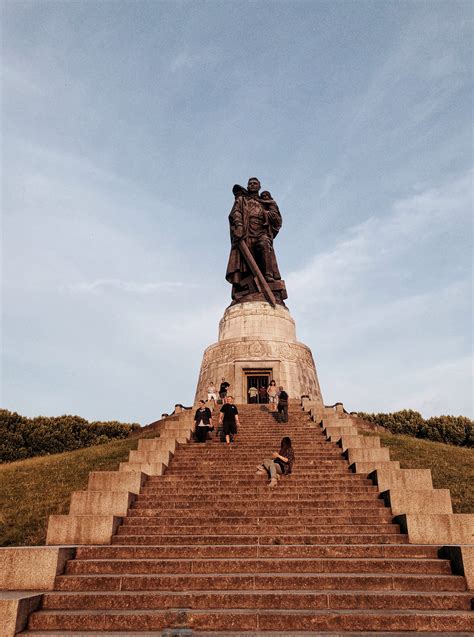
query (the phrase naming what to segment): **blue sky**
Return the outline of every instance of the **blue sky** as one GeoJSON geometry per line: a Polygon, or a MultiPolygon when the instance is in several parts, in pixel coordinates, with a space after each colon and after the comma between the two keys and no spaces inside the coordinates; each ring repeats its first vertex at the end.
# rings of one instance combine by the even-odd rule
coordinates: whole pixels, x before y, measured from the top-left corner
{"type": "Polygon", "coordinates": [[[448,413],[472,416],[472,135],[472,4],[466,1],[152,2],[131,2],[3,2],[2,15],[2,406],[26,415],[76,413],[88,418],[151,422],[178,402],[191,405],[204,348],[217,340],[217,326],[231,295],[224,275],[229,250],[227,216],[232,204],[231,186],[256,174],[279,202],[284,224],[275,246],[299,340],[312,348],[326,405],[341,400],[349,410],[384,411],[413,408],[428,416],[448,413]]]}

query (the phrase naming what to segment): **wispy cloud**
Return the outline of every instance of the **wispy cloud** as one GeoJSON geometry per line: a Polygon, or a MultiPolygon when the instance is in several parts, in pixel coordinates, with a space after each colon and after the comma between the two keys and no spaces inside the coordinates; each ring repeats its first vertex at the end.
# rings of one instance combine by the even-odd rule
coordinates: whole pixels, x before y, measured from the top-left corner
{"type": "Polygon", "coordinates": [[[469,254],[470,239],[467,233],[472,205],[471,172],[443,185],[395,202],[386,217],[372,217],[350,229],[325,251],[315,257],[302,269],[291,273],[287,278],[291,304],[302,340],[311,339],[315,357],[323,364],[323,383],[331,392],[329,401],[345,399],[353,406],[372,405],[373,409],[389,403],[433,412],[436,406],[449,404],[452,411],[470,413],[472,406],[469,399],[472,376],[468,372],[459,383],[462,373],[445,374],[425,371],[443,368],[457,370],[459,358],[465,371],[464,358],[472,345],[466,336],[472,307],[472,287],[469,254]],[[451,254],[450,247],[453,243],[458,246],[458,254],[451,254]],[[429,266],[430,276],[419,276],[429,266]],[[357,376],[365,380],[359,383],[357,376]]]}
{"type": "Polygon", "coordinates": [[[411,267],[418,253],[416,248],[422,244],[427,245],[433,237],[449,239],[450,231],[456,228],[456,224],[469,225],[472,203],[472,173],[470,172],[438,188],[433,188],[393,203],[391,212],[385,216],[370,217],[365,221],[349,229],[327,250],[316,256],[301,270],[290,273],[287,278],[293,295],[297,295],[304,308],[332,299],[346,300],[346,295],[362,294],[364,288],[358,286],[364,273],[381,278],[393,276],[393,269],[386,266],[404,255],[409,255],[409,260],[399,265],[399,274],[411,267]]]}
{"type": "Polygon", "coordinates": [[[25,95],[31,98],[44,95],[44,87],[38,82],[36,82],[29,72],[23,69],[21,70],[10,65],[7,65],[4,60],[0,65],[0,84],[4,91],[14,91],[21,95],[25,95]]]}
{"type": "Polygon", "coordinates": [[[170,63],[169,67],[171,72],[174,73],[184,70],[188,70],[197,67],[205,67],[214,63],[217,59],[216,53],[210,49],[204,49],[192,52],[186,49],[181,51],[174,56],[170,63]]]}
{"type": "Polygon", "coordinates": [[[132,281],[128,281],[117,279],[99,279],[91,282],[79,282],[64,286],[64,289],[72,292],[83,293],[91,293],[98,294],[106,292],[108,290],[117,290],[139,294],[153,294],[167,289],[182,288],[196,289],[200,286],[197,284],[179,281],[146,282],[132,281]]]}

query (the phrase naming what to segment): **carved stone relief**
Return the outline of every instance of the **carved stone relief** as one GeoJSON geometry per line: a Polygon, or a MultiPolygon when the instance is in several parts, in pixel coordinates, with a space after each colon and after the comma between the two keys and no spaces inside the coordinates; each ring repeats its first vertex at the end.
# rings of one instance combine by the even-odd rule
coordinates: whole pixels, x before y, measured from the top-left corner
{"type": "Polygon", "coordinates": [[[235,343],[220,343],[210,347],[205,352],[202,364],[202,368],[206,368],[210,365],[225,361],[228,362],[243,358],[247,358],[250,360],[263,359],[276,359],[284,361],[295,362],[297,361],[313,369],[314,369],[314,362],[311,353],[304,345],[296,343],[280,343],[273,341],[266,341],[252,340],[254,341],[235,343]]]}

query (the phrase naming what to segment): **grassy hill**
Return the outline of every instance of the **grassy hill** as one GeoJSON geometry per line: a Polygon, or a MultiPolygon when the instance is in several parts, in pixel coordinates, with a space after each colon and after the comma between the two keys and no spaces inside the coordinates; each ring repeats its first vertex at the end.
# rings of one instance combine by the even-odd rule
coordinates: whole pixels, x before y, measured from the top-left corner
{"type": "Polygon", "coordinates": [[[409,436],[397,434],[398,435],[382,434],[380,436],[382,445],[390,448],[390,460],[399,460],[401,468],[431,468],[434,488],[446,488],[450,489],[454,513],[474,513],[474,449],[455,446],[448,444],[417,439],[409,436]]]}
{"type": "Polygon", "coordinates": [[[86,489],[89,472],[95,470],[117,470],[120,462],[128,460],[129,451],[138,447],[138,437],[114,442],[49,456],[42,456],[0,465],[0,483],[2,487],[0,491],[0,545],[39,545],[45,542],[48,519],[49,515],[68,513],[71,491],[86,489]]]}
{"type": "MultiPolygon", "coordinates": [[[[87,488],[89,470],[117,470],[120,462],[127,460],[129,451],[137,447],[138,439],[133,438],[55,455],[39,457],[0,465],[0,545],[39,545],[45,543],[48,515],[68,513],[71,491],[87,488]]],[[[381,435],[382,443],[391,448],[391,459],[400,461],[403,468],[431,468],[435,488],[450,488],[455,512],[474,512],[474,450],[456,447],[451,445],[421,440],[401,435],[381,435]]]]}

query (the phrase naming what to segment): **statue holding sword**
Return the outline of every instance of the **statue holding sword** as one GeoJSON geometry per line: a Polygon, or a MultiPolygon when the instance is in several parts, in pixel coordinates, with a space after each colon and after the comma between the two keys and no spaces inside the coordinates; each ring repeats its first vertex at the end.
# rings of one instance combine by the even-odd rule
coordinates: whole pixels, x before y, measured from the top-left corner
{"type": "Polygon", "coordinates": [[[237,185],[232,188],[235,200],[229,216],[231,243],[231,251],[225,278],[232,284],[232,304],[250,301],[268,301],[272,306],[276,304],[283,305],[287,296],[285,285],[281,278],[273,248],[273,241],[282,226],[282,219],[278,206],[267,190],[260,193],[260,181],[252,176],[248,181],[247,189],[237,185]]]}

